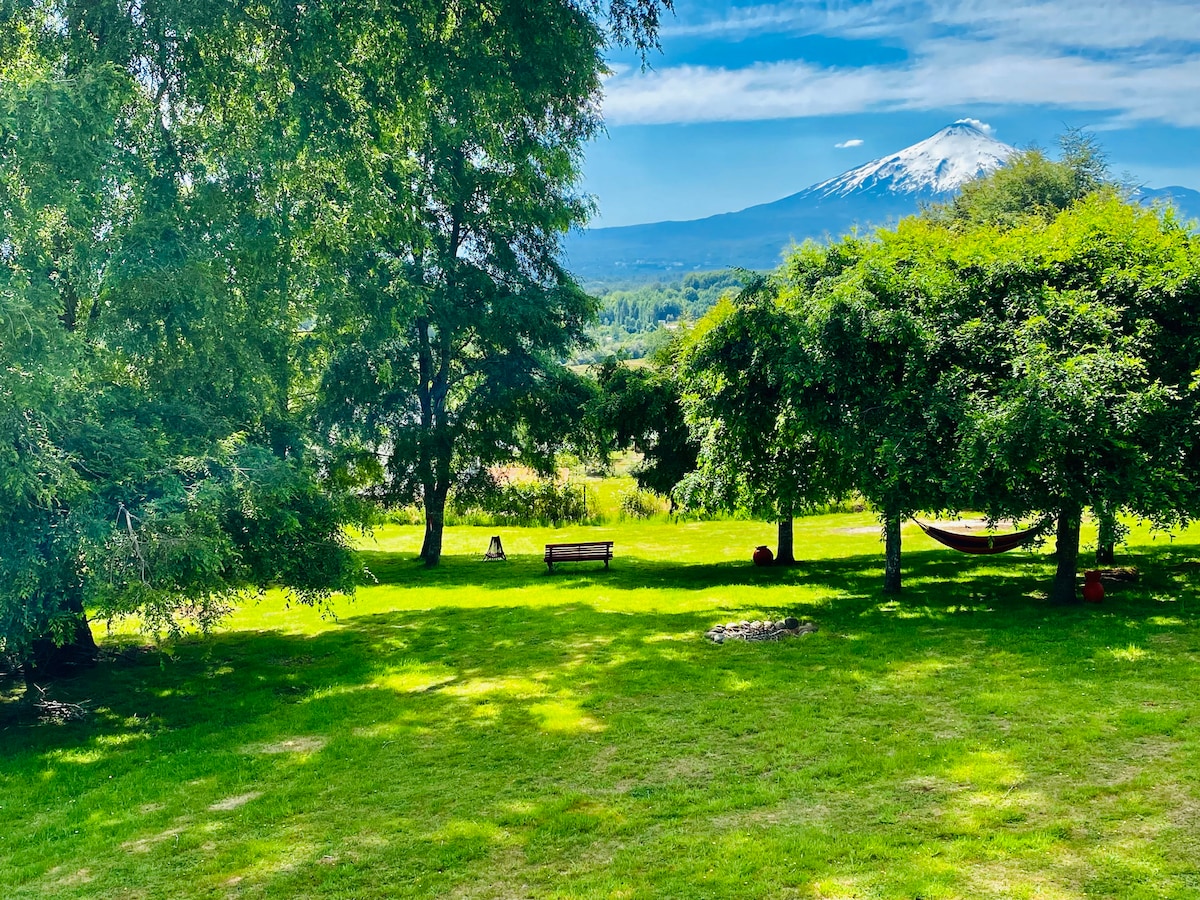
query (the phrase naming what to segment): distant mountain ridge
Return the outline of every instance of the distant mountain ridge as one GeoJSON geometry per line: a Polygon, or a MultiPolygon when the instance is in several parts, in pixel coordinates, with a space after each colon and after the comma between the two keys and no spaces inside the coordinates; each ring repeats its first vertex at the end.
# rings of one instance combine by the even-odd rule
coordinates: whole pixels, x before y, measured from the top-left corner
{"type": "MultiPolygon", "coordinates": [[[[947,200],[969,181],[998,169],[1017,149],[995,139],[969,121],[962,120],[944,128],[927,139],[774,202],[701,219],[593,229],[571,235],[566,242],[567,265],[582,281],[645,280],[732,267],[767,270],[776,267],[791,244],[888,224],[918,211],[922,204],[947,200]]],[[[1200,192],[1172,186],[1164,189],[1142,189],[1136,194],[1144,202],[1173,202],[1187,218],[1200,216],[1200,192]]]]}
{"type": "Polygon", "coordinates": [[[1200,220],[1200,191],[1180,186],[1169,186],[1156,189],[1140,187],[1133,191],[1133,197],[1144,205],[1167,204],[1174,206],[1184,220],[1200,220]]]}

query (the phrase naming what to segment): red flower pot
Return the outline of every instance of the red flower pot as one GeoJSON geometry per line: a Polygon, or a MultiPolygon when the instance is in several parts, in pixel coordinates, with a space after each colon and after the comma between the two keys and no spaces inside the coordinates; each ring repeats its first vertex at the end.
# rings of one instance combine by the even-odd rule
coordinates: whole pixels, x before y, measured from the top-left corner
{"type": "Polygon", "coordinates": [[[768,546],[760,545],[754,550],[752,558],[755,565],[762,566],[770,565],[774,559],[773,553],[768,546]]]}
{"type": "Polygon", "coordinates": [[[1085,580],[1082,593],[1085,601],[1095,603],[1100,603],[1104,596],[1104,588],[1100,580],[1100,570],[1087,570],[1085,573],[1085,580]]]}

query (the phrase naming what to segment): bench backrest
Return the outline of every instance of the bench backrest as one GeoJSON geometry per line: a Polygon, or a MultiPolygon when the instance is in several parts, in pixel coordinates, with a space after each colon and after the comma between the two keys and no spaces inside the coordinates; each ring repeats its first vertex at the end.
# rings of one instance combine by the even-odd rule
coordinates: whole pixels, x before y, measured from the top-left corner
{"type": "Polygon", "coordinates": [[[611,558],[613,544],[612,540],[602,542],[588,542],[549,544],[545,545],[545,556],[546,560],[561,559],[606,559],[611,558]]]}

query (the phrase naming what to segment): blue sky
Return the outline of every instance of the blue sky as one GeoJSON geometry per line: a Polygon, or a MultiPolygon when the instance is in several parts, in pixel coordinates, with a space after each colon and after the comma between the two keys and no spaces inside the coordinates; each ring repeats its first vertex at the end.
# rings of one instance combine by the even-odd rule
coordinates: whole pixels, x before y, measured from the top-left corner
{"type": "Polygon", "coordinates": [[[1081,127],[1096,133],[1116,174],[1155,188],[1175,184],[1200,189],[1200,2],[1193,0],[833,0],[827,2],[719,3],[708,0],[677,0],[677,16],[664,18],[661,54],[652,54],[648,71],[631,55],[613,56],[603,106],[608,133],[588,147],[583,188],[599,202],[595,226],[702,217],[775,200],[918,141],[962,117],[989,123],[996,138],[1020,147],[1052,148],[1065,127],[1081,127]]]}

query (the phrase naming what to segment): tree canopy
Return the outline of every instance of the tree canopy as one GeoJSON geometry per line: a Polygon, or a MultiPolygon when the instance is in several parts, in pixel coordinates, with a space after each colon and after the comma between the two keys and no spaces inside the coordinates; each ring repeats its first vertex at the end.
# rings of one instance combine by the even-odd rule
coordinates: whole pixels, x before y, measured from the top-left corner
{"type": "Polygon", "coordinates": [[[698,468],[683,485],[725,492],[725,502],[775,516],[817,487],[857,491],[878,510],[885,526],[885,592],[900,589],[900,524],[913,513],[979,510],[991,518],[1051,517],[1058,522],[1058,570],[1052,596],[1061,602],[1074,598],[1081,515],[1089,508],[1101,522],[1101,542],[1114,538],[1120,511],[1166,526],[1187,521],[1196,514],[1197,326],[1185,311],[1196,307],[1198,239],[1166,212],[1136,207],[1106,180],[1102,157],[1090,138],[1068,134],[1061,162],[1028,151],[1007,168],[970,186],[952,203],[866,237],[802,247],[755,295],[713,310],[689,338],[684,392],[701,448],[698,468]],[[784,457],[804,462],[773,470],[784,457]]]}
{"type": "Polygon", "coordinates": [[[157,18],[136,8],[47,3],[5,7],[1,30],[8,44],[0,90],[0,293],[8,377],[15,382],[2,411],[9,452],[0,456],[0,482],[7,492],[0,597],[0,650],[22,661],[53,655],[48,639],[90,642],[83,611],[102,616],[137,612],[152,629],[176,628],[182,610],[204,625],[222,614],[230,592],[283,583],[307,600],[354,586],[356,567],[341,528],[354,515],[352,499],[322,479],[318,446],[304,441],[295,392],[306,341],[299,324],[314,300],[297,275],[309,269],[301,216],[279,216],[288,187],[263,144],[280,154],[268,117],[240,117],[238,105],[252,98],[233,92],[228,104],[213,101],[250,72],[244,47],[240,70],[215,64],[201,53],[194,32],[203,24],[214,56],[227,49],[233,30],[228,20],[200,18],[213,10],[164,3],[157,18]]]}
{"type": "Polygon", "coordinates": [[[1047,223],[1031,223],[1004,233],[983,231],[972,248],[987,259],[986,267],[1004,280],[977,284],[984,291],[1003,289],[1004,305],[998,312],[997,344],[1007,361],[1006,371],[985,390],[974,393],[964,430],[964,457],[972,461],[981,502],[995,515],[1021,515],[1040,510],[1059,516],[1059,572],[1054,595],[1063,600],[1073,596],[1079,517],[1085,507],[1108,517],[1125,510],[1163,525],[1176,525],[1196,514],[1186,436],[1196,415],[1195,372],[1179,362],[1167,363],[1184,343],[1196,347],[1196,327],[1182,324],[1177,309],[1196,303],[1196,241],[1193,235],[1157,214],[1100,192],[1082,200],[1047,223]]]}
{"type": "Polygon", "coordinates": [[[580,146],[596,130],[602,47],[615,40],[649,51],[668,0],[548,0],[538,3],[250,3],[234,0],[132,4],[40,0],[0,6],[0,352],[0,497],[6,504],[0,558],[0,652],[27,663],[47,641],[88,641],[85,615],[139,614],[152,627],[173,629],[184,615],[208,624],[223,612],[231,592],[284,584],[307,600],[352,587],[358,571],[342,527],[362,517],[361,496],[382,471],[390,493],[415,484],[434,511],[452,481],[520,445],[546,457],[579,385],[555,363],[577,337],[593,305],[556,264],[557,237],[589,212],[575,188],[580,146]]]}
{"type": "MultiPolygon", "coordinates": [[[[380,495],[389,502],[422,504],[429,524],[421,557],[431,566],[440,559],[445,505],[449,492],[467,479],[486,479],[490,465],[521,460],[541,470],[553,468],[552,450],[565,423],[561,411],[577,406],[583,390],[561,364],[595,310],[594,303],[557,263],[561,234],[584,221],[590,207],[575,189],[582,143],[596,132],[604,36],[587,14],[569,3],[462,5],[431,24],[428,40],[394,84],[380,85],[364,129],[362,153],[372,160],[378,197],[369,200],[347,248],[346,298],[340,321],[330,321],[330,361],[322,382],[322,418],[333,440],[355,442],[382,463],[386,481],[380,495]]],[[[400,31],[387,39],[405,47],[410,37],[400,31]]]]}
{"type": "Polygon", "coordinates": [[[680,376],[686,386],[683,392],[684,407],[700,447],[696,469],[684,477],[677,491],[686,506],[695,509],[741,509],[780,523],[776,559],[783,563],[793,562],[792,521],[796,514],[840,496],[848,489],[843,454],[827,438],[827,433],[815,425],[814,408],[804,390],[794,389],[812,373],[812,361],[800,348],[800,324],[793,312],[778,303],[778,284],[768,278],[756,278],[736,298],[721,303],[700,322],[683,353],[680,376]]]}

